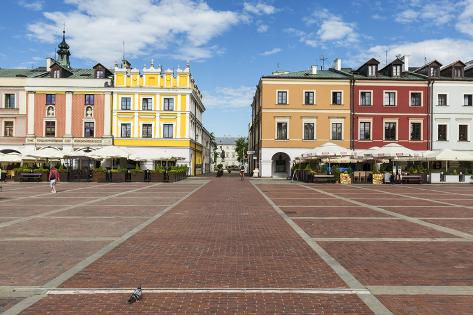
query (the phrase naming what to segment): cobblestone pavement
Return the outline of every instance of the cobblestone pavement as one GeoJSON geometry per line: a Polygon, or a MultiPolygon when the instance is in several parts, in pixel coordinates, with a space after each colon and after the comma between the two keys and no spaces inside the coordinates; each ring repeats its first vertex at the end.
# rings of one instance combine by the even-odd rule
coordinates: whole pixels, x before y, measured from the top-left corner
{"type": "Polygon", "coordinates": [[[120,184],[62,183],[58,194],[50,195],[45,184],[5,184],[0,201],[0,245],[4,253],[0,257],[0,311],[10,314],[374,314],[471,314],[473,305],[473,186],[403,185],[390,186],[301,184],[278,180],[244,180],[227,176],[222,178],[191,179],[173,184],[124,183],[120,184]],[[131,305],[125,303],[131,289],[139,285],[144,288],[143,300],[131,305]]]}

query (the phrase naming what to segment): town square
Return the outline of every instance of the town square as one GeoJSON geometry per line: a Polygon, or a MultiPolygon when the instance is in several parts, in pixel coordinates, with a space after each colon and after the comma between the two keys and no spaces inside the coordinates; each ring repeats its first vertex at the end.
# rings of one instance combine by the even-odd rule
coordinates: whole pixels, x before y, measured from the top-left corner
{"type": "Polygon", "coordinates": [[[473,314],[473,55],[473,1],[422,1],[311,1],[289,2],[278,0],[219,1],[171,0],[8,0],[0,5],[6,19],[0,23],[0,34],[5,43],[0,51],[0,314],[473,314]]]}

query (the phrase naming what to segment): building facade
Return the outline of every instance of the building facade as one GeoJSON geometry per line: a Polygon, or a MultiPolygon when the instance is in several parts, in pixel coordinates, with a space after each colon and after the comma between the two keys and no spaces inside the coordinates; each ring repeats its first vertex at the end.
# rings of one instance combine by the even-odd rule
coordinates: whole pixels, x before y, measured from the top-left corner
{"type": "Polygon", "coordinates": [[[396,58],[395,60],[379,70],[379,61],[371,59],[351,73],[353,77],[352,118],[352,149],[366,149],[376,146],[380,147],[390,143],[396,143],[414,150],[429,150],[429,132],[430,128],[429,113],[429,81],[422,76],[409,72],[407,59],[396,58]]]}
{"type": "Polygon", "coordinates": [[[430,80],[432,93],[431,102],[431,115],[432,131],[430,137],[432,144],[432,150],[438,150],[447,149],[463,151],[473,151],[473,147],[470,145],[473,135],[473,62],[464,63],[460,61],[456,61],[444,67],[437,61],[435,60],[415,70],[415,72],[422,74],[430,80]]]}
{"type": "Polygon", "coordinates": [[[320,70],[315,66],[311,66],[309,70],[294,72],[276,72],[271,75],[262,77],[259,82],[252,105],[252,119],[249,138],[249,151],[256,151],[250,159],[250,172],[258,167],[261,177],[289,177],[292,160],[304,153],[326,142],[332,142],[344,147],[350,147],[350,77],[342,71],[341,60],[337,59],[334,63],[334,67],[327,70],[320,70]]]}
{"type": "Polygon", "coordinates": [[[236,150],[236,140],[239,138],[231,137],[216,137],[217,148],[216,153],[217,151],[217,165],[222,164],[223,168],[234,167],[239,167],[240,163],[238,161],[238,156],[236,150]]]}
{"type": "MultiPolygon", "coordinates": [[[[120,67],[116,67],[114,73],[112,128],[112,133],[115,145],[123,147],[137,154],[144,151],[155,156],[172,157],[178,158],[178,164],[189,166],[191,175],[198,175],[203,173],[203,132],[202,116],[205,108],[202,102],[202,96],[190,73],[190,69],[188,65],[183,69],[178,68],[176,72],[170,69],[163,71],[160,65],[155,68],[153,63],[147,68],[143,68],[142,72],[132,67],[125,59],[120,67]]],[[[153,160],[143,163],[144,168],[153,168],[153,160]]]]}

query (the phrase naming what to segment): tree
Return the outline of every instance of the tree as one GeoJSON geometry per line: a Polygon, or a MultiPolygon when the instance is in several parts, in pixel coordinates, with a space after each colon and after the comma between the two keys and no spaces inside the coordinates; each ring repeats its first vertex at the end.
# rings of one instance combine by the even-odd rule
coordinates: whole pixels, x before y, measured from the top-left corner
{"type": "Polygon", "coordinates": [[[243,163],[245,158],[246,153],[248,149],[248,142],[247,138],[241,137],[235,141],[237,156],[237,158],[238,162],[243,163]]]}

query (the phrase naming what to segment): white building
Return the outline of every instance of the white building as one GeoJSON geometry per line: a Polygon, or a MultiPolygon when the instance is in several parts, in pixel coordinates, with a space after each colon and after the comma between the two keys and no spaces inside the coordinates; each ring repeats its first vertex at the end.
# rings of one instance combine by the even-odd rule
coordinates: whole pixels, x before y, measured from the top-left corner
{"type": "Polygon", "coordinates": [[[217,147],[217,165],[222,164],[224,168],[231,167],[233,166],[238,167],[240,164],[237,159],[238,157],[236,150],[236,145],[235,143],[238,138],[232,137],[216,137],[217,147]]]}
{"type": "Polygon", "coordinates": [[[471,61],[466,64],[460,61],[454,62],[446,66],[442,67],[438,61],[432,61],[415,71],[421,73],[427,76],[431,79],[431,132],[432,150],[438,150],[447,149],[463,151],[473,151],[473,147],[471,144],[473,137],[473,62],[471,61]]]}

